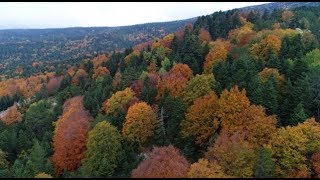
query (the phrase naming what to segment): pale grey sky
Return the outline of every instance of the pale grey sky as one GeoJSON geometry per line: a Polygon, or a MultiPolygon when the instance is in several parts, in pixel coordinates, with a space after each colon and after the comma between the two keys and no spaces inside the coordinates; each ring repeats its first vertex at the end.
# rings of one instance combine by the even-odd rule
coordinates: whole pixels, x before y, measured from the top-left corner
{"type": "Polygon", "coordinates": [[[177,20],[210,14],[216,11],[223,10],[221,11],[247,6],[263,4],[267,2],[0,2],[0,29],[27,28],[52,28],[73,27],[112,26],[116,26],[131,25],[152,22],[160,22],[177,20]]]}

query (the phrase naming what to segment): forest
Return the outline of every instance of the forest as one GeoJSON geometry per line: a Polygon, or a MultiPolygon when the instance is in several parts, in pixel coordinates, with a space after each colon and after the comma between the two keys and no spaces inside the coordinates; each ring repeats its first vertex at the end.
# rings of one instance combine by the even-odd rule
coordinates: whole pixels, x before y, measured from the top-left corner
{"type": "Polygon", "coordinates": [[[65,65],[62,63],[71,64],[79,62],[85,58],[91,58],[99,54],[106,53],[113,51],[122,51],[126,48],[143,42],[152,41],[153,37],[163,37],[167,34],[172,33],[189,23],[193,23],[197,18],[166,22],[140,24],[131,26],[109,27],[81,27],[54,29],[18,29],[0,30],[0,67],[1,75],[6,75],[1,79],[15,77],[27,77],[31,74],[42,73],[53,70],[53,67],[59,66],[63,70],[65,65]]]}
{"type": "MultiPolygon", "coordinates": [[[[122,51],[103,52],[84,57],[79,56],[77,60],[59,62],[49,70],[35,73],[29,72],[24,76],[5,78],[0,83],[0,177],[25,178],[74,178],[78,177],[191,178],[320,178],[320,172],[320,18],[320,6],[310,7],[303,6],[290,9],[258,10],[243,11],[236,9],[198,17],[195,21],[171,33],[129,47],[122,51]]],[[[24,72],[24,66],[13,70],[18,73],[24,72]]]]}

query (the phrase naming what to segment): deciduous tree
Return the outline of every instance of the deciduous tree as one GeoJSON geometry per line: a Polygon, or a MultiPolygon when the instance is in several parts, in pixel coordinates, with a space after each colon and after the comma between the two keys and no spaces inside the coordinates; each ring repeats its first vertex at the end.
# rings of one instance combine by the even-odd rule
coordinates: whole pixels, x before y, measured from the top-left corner
{"type": "Polygon", "coordinates": [[[185,178],[187,177],[187,173],[190,166],[190,165],[186,159],[181,155],[180,151],[171,145],[170,145],[166,147],[154,147],[151,153],[146,155],[147,156],[145,160],[140,163],[137,168],[132,171],[132,177],[135,178],[185,178]]]}

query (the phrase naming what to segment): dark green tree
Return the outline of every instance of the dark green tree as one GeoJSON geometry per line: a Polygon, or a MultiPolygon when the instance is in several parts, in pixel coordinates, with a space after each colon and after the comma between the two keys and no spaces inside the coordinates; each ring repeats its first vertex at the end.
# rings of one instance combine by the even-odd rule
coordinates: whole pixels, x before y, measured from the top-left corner
{"type": "Polygon", "coordinates": [[[271,178],[273,177],[273,173],[275,169],[275,163],[272,159],[272,157],[271,150],[267,148],[263,147],[259,147],[256,151],[257,160],[254,171],[254,176],[257,178],[271,178]]]}

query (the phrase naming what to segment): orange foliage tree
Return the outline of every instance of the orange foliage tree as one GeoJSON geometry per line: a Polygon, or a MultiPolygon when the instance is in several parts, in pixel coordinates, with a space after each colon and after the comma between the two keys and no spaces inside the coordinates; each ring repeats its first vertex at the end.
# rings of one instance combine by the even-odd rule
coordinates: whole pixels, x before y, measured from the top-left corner
{"type": "Polygon", "coordinates": [[[139,164],[137,168],[132,171],[132,177],[135,178],[185,178],[187,177],[187,173],[190,166],[190,165],[186,159],[183,155],[181,155],[180,151],[171,145],[170,145],[166,147],[154,147],[151,153],[147,154],[147,158],[139,164]]]}
{"type": "Polygon", "coordinates": [[[275,116],[267,116],[263,107],[259,106],[252,105],[245,109],[232,119],[224,120],[222,128],[221,133],[226,133],[232,136],[234,133],[241,132],[245,133],[243,138],[255,147],[257,147],[266,144],[270,141],[271,137],[276,130],[276,125],[277,121],[275,116]]]}
{"type": "Polygon", "coordinates": [[[193,78],[193,73],[192,71],[187,64],[177,63],[179,64],[175,64],[171,69],[169,72],[171,74],[178,74],[176,75],[180,74],[185,78],[189,80],[192,78],[193,78]]]}
{"type": "Polygon", "coordinates": [[[77,67],[76,66],[72,66],[67,70],[69,71],[67,71],[70,76],[74,76],[77,70],[77,67]]]}
{"type": "Polygon", "coordinates": [[[182,121],[181,126],[181,131],[183,135],[183,136],[187,137],[192,136],[196,137],[196,143],[201,145],[202,144],[210,138],[215,132],[218,128],[220,123],[218,118],[216,116],[218,98],[213,91],[207,95],[199,98],[194,101],[193,105],[192,105],[188,108],[185,116],[186,118],[182,121]]]}
{"type": "Polygon", "coordinates": [[[21,113],[18,110],[17,105],[15,102],[14,105],[10,107],[5,111],[7,112],[4,112],[3,116],[0,116],[0,120],[6,124],[7,125],[9,125],[15,122],[19,122],[22,121],[21,113]]]}
{"type": "Polygon", "coordinates": [[[269,52],[268,52],[270,48],[272,54],[278,55],[281,47],[281,40],[279,36],[274,34],[270,34],[259,43],[254,43],[250,49],[251,53],[255,58],[259,58],[259,57],[265,60],[269,52]]]}
{"type": "Polygon", "coordinates": [[[98,68],[94,69],[94,72],[92,76],[92,79],[95,79],[102,75],[105,75],[110,74],[109,70],[105,67],[103,67],[99,66],[98,68]]]}
{"type": "Polygon", "coordinates": [[[61,75],[60,77],[56,77],[50,78],[50,79],[46,85],[46,88],[49,95],[51,95],[55,92],[57,91],[60,86],[60,83],[63,77],[61,75]]]}
{"type": "Polygon", "coordinates": [[[198,162],[192,164],[189,170],[188,174],[188,178],[231,178],[231,176],[226,175],[223,170],[221,166],[215,161],[216,162],[210,162],[206,159],[199,159],[198,162]]]}
{"type": "Polygon", "coordinates": [[[182,129],[182,133],[185,137],[192,136],[196,137],[196,143],[200,145],[206,145],[205,143],[212,137],[221,124],[222,127],[228,127],[236,122],[233,121],[245,110],[250,106],[250,102],[247,96],[245,90],[240,91],[237,86],[230,89],[230,91],[226,90],[223,91],[219,99],[216,96],[213,92],[212,92],[205,96],[199,98],[194,101],[193,105],[188,108],[187,111],[185,120],[183,120],[181,125],[182,129]]]}
{"type": "Polygon", "coordinates": [[[234,87],[229,90],[231,91],[225,90],[223,91],[220,96],[218,106],[219,106],[218,111],[219,116],[221,119],[222,125],[223,125],[234,118],[240,113],[250,106],[250,102],[247,96],[246,97],[246,92],[244,88],[241,92],[237,86],[234,87]]]}
{"type": "Polygon", "coordinates": [[[83,103],[83,96],[78,96],[67,100],[63,106],[63,113],[62,115],[55,124],[55,129],[53,139],[53,147],[54,153],[51,158],[51,160],[53,163],[57,174],[60,175],[66,170],[71,172],[76,170],[80,165],[85,153],[87,140],[91,117],[88,111],[84,108],[83,103]]]}
{"type": "Polygon", "coordinates": [[[255,159],[256,159],[255,155],[254,150],[249,143],[244,140],[244,133],[235,133],[234,135],[230,136],[225,133],[220,134],[213,146],[211,146],[205,154],[205,158],[206,158],[210,161],[217,161],[221,166],[226,174],[236,177],[253,177],[253,170],[255,163],[255,159]]]}
{"type": "Polygon", "coordinates": [[[84,78],[88,76],[88,74],[85,70],[81,69],[78,69],[78,70],[72,78],[71,81],[71,83],[75,85],[79,83],[79,80],[82,76],[84,78]]]}
{"type": "Polygon", "coordinates": [[[129,107],[125,120],[125,122],[122,129],[123,137],[127,138],[129,141],[134,142],[132,141],[138,142],[143,145],[144,144],[149,140],[152,135],[153,137],[155,126],[156,128],[157,120],[157,116],[155,112],[153,110],[148,104],[144,102],[140,102],[140,103],[133,104],[133,105],[129,107]]]}
{"type": "Polygon", "coordinates": [[[102,54],[96,57],[92,60],[93,64],[93,67],[96,68],[104,62],[106,62],[108,59],[106,55],[104,54],[102,54]]]}
{"type": "Polygon", "coordinates": [[[268,67],[264,68],[260,73],[259,71],[259,76],[262,82],[265,82],[263,83],[267,82],[269,76],[273,75],[276,79],[279,82],[283,82],[284,80],[284,75],[282,75],[280,74],[278,69],[272,68],[266,68],[268,67]]]}
{"type": "Polygon", "coordinates": [[[163,95],[166,90],[168,90],[170,95],[175,98],[180,95],[186,86],[188,80],[192,78],[193,77],[193,73],[191,69],[185,64],[177,63],[179,64],[174,65],[170,71],[161,78],[158,82],[158,93],[156,99],[160,99],[163,95]]]}
{"type": "Polygon", "coordinates": [[[242,46],[249,40],[247,39],[245,40],[242,38],[246,36],[248,39],[250,36],[248,35],[252,35],[256,32],[253,31],[253,27],[254,25],[250,22],[249,22],[244,19],[243,20],[243,26],[239,28],[231,30],[228,35],[228,38],[232,41],[230,42],[234,42],[242,46]]]}
{"type": "Polygon", "coordinates": [[[224,41],[220,39],[217,39],[213,44],[214,47],[210,50],[208,54],[206,55],[204,65],[203,64],[204,72],[207,73],[212,73],[213,68],[214,64],[220,61],[222,61],[226,59],[228,53],[231,48],[231,43],[228,41],[224,41]]]}
{"type": "Polygon", "coordinates": [[[289,26],[289,25],[293,18],[294,14],[292,11],[286,10],[282,12],[282,14],[281,18],[285,23],[288,28],[289,26]]]}
{"type": "Polygon", "coordinates": [[[210,41],[212,40],[211,36],[209,32],[203,28],[200,28],[199,32],[199,36],[198,34],[200,40],[203,41],[211,42],[210,41]]]}
{"type": "Polygon", "coordinates": [[[161,45],[165,47],[166,48],[170,48],[171,43],[174,37],[174,34],[169,34],[166,36],[160,41],[161,45]]]}

